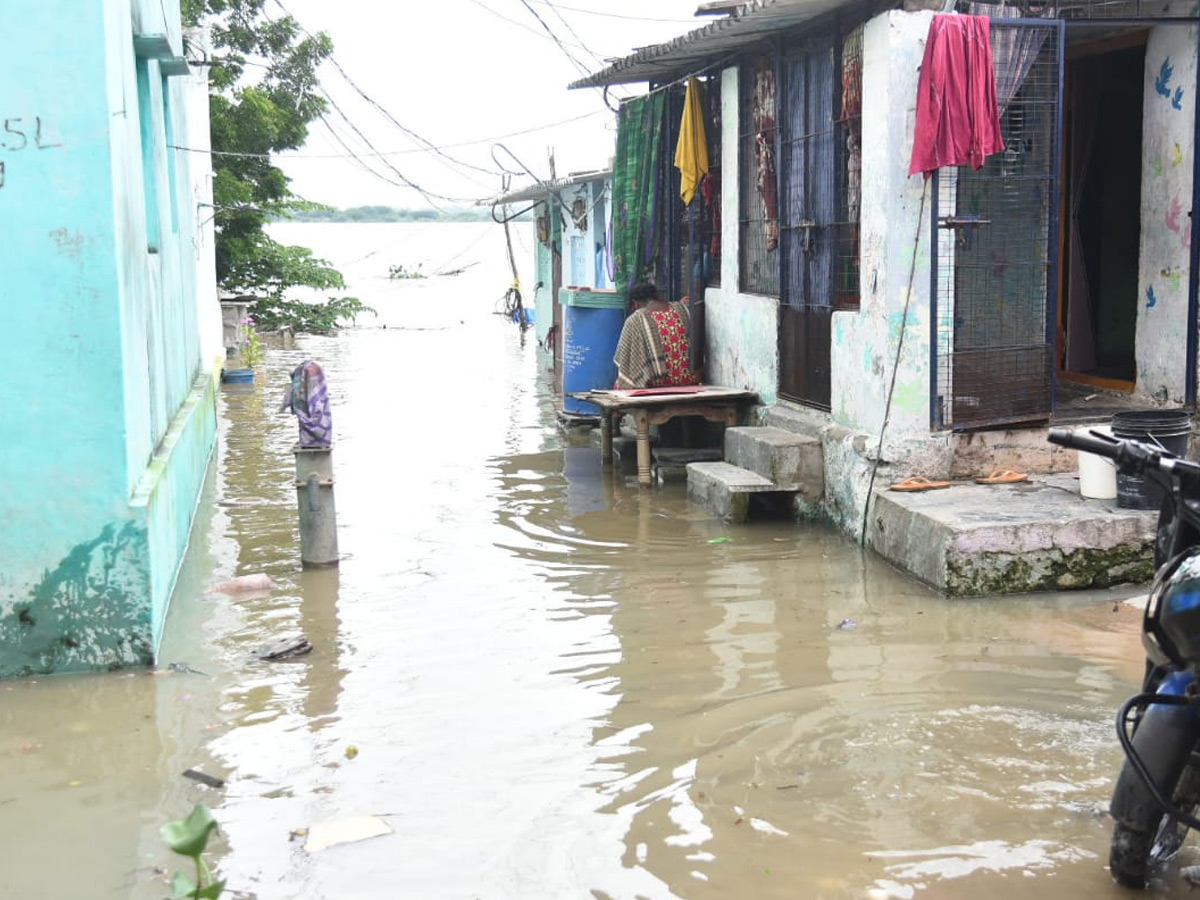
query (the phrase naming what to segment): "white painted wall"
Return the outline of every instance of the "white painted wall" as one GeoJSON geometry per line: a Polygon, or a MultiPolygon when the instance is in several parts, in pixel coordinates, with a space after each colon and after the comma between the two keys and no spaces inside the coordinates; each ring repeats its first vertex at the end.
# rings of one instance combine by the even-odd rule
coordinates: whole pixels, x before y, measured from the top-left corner
{"type": "Polygon", "coordinates": [[[721,186],[722,245],[721,252],[721,285],[705,290],[705,318],[708,365],[707,380],[711,383],[755,390],[763,404],[773,404],[777,398],[779,361],[778,348],[779,298],[739,293],[739,244],[738,69],[731,67],[724,70],[720,78],[722,111],[721,186]]]}
{"type": "MultiPolygon", "coordinates": [[[[183,128],[180,144],[196,151],[189,156],[190,210],[182,210],[180,214],[194,216],[195,226],[193,241],[197,305],[196,309],[202,370],[207,372],[224,357],[223,329],[215,275],[215,232],[212,194],[213,172],[209,153],[211,149],[208,75],[205,67],[196,66],[182,80],[183,128]]],[[[207,58],[210,48],[206,32],[202,29],[190,29],[184,34],[193,55],[207,58]]]]}
{"type": "Polygon", "coordinates": [[[1136,336],[1137,379],[1136,393],[1150,401],[1183,403],[1186,377],[1186,332],[1190,243],[1193,224],[1188,214],[1192,206],[1196,69],[1198,33],[1195,26],[1162,25],[1152,28],[1147,46],[1144,91],[1138,314],[1136,336]]]}
{"type": "Polygon", "coordinates": [[[896,10],[879,15],[864,27],[863,62],[861,272],[861,309],[834,313],[832,341],[832,415],[836,424],[877,435],[883,425],[889,385],[896,362],[902,326],[905,331],[886,434],[886,445],[929,434],[930,292],[930,218],[933,206],[930,188],[920,176],[907,176],[914,129],[917,80],[932,12],[908,13],[896,10]]]}

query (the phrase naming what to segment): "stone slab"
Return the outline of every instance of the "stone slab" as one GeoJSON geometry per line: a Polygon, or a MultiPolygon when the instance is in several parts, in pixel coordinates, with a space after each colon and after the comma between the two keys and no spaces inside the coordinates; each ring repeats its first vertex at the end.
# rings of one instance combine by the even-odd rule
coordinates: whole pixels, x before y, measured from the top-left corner
{"type": "Polygon", "coordinates": [[[1077,479],[1068,475],[1031,476],[1029,483],[985,486],[968,482],[954,483],[950,488],[917,493],[892,492],[885,488],[875,491],[867,531],[868,544],[897,566],[951,596],[966,596],[1105,587],[1115,584],[1148,581],[1152,574],[1152,547],[1158,512],[1117,508],[1115,500],[1089,500],[1079,496],[1077,479]]]}
{"type": "Polygon", "coordinates": [[[725,435],[725,458],[730,463],[748,469],[773,482],[779,491],[798,491],[806,501],[820,503],[824,493],[824,463],[820,439],[769,426],[727,428],[725,435]]]}
{"type": "Polygon", "coordinates": [[[757,474],[725,462],[698,462],[687,465],[688,496],[718,518],[730,523],[745,523],[749,514],[749,498],[751,494],[778,490],[773,483],[757,474]]]}

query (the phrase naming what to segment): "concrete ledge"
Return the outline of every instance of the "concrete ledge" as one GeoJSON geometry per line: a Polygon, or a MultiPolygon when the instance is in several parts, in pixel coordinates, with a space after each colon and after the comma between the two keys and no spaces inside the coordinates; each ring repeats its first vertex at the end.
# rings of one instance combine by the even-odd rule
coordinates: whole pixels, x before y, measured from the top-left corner
{"type": "Polygon", "coordinates": [[[1078,495],[1078,480],[1066,475],[1046,475],[1015,485],[981,486],[968,481],[946,489],[917,493],[901,493],[880,489],[874,495],[867,540],[876,551],[902,569],[953,597],[1101,587],[1119,583],[1148,581],[1153,573],[1152,547],[1158,512],[1120,509],[1111,501],[1085,500],[1078,495]]]}
{"type": "Polygon", "coordinates": [[[700,462],[687,465],[688,497],[700,504],[715,516],[727,522],[742,523],[747,521],[749,513],[749,496],[754,493],[778,491],[777,487],[770,481],[754,473],[725,462],[700,462]]]}
{"type": "Polygon", "coordinates": [[[820,439],[769,426],[765,427],[730,427],[725,432],[725,459],[731,463],[749,470],[769,480],[781,491],[798,491],[808,502],[820,502],[824,493],[824,463],[820,439]]]}

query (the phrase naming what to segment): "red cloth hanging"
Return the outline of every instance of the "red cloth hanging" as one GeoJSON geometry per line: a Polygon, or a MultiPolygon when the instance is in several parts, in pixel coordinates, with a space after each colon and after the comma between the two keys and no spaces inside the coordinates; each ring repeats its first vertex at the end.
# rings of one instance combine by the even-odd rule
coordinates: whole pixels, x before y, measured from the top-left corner
{"type": "Polygon", "coordinates": [[[975,169],[982,168],[987,156],[1005,150],[1000,128],[988,17],[968,15],[936,15],[932,18],[918,81],[915,131],[909,174],[924,173],[926,177],[939,167],[969,164],[975,169]]]}

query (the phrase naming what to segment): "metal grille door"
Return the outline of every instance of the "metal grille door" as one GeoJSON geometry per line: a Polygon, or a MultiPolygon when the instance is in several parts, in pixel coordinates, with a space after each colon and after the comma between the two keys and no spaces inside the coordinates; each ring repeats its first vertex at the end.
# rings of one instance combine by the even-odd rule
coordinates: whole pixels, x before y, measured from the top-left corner
{"type": "Polygon", "coordinates": [[[845,215],[840,200],[843,182],[839,172],[838,125],[835,117],[834,42],[830,39],[783,58],[781,94],[783,195],[781,204],[782,294],[780,321],[780,395],[819,407],[830,408],[830,333],[840,228],[845,215]]]}
{"type": "Polygon", "coordinates": [[[964,429],[1049,419],[1052,406],[1052,319],[1058,291],[1058,201],[1060,162],[1061,24],[991,22],[1001,123],[1006,150],[990,157],[978,172],[966,166],[941,170],[936,174],[935,261],[933,276],[936,370],[934,425],[964,429]]]}

